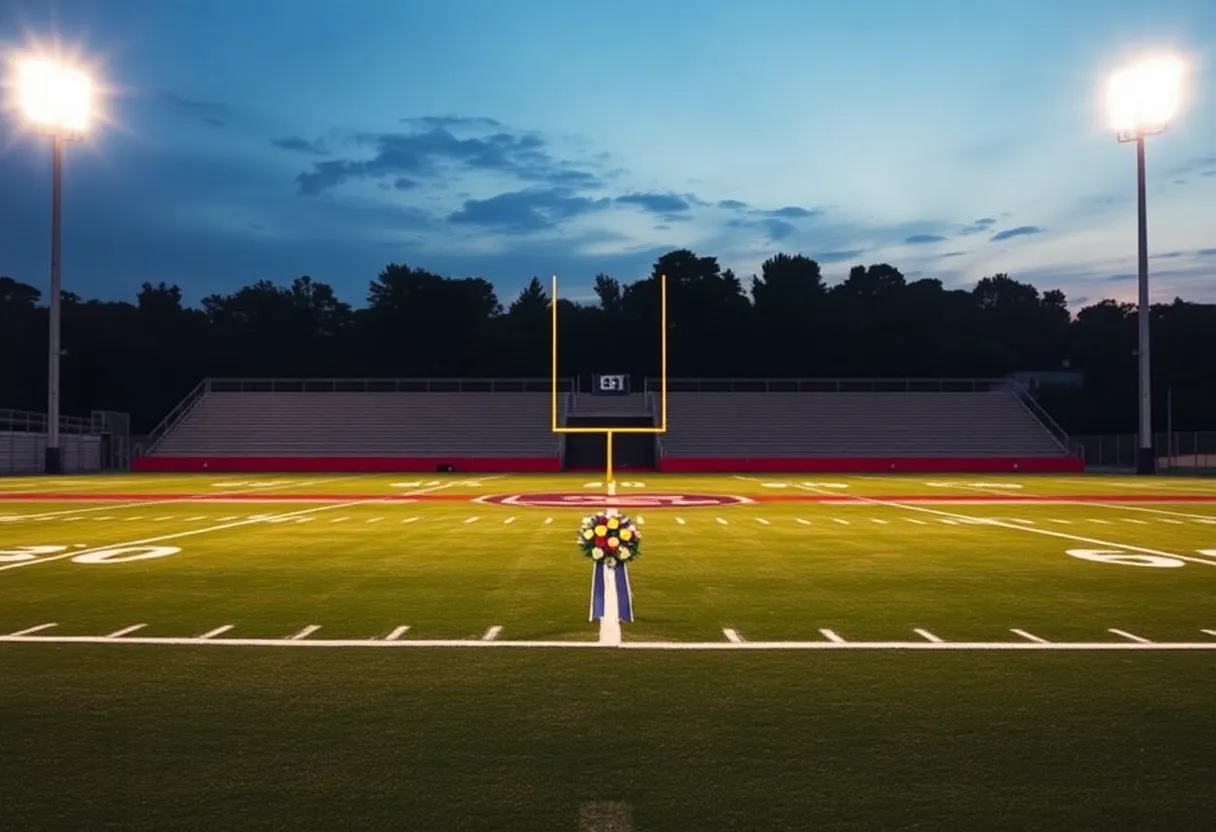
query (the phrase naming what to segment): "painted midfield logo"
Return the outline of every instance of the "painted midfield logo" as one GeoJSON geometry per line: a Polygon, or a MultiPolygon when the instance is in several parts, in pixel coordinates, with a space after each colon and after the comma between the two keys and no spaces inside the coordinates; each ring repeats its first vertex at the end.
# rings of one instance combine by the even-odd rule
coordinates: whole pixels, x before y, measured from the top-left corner
{"type": "Polygon", "coordinates": [[[610,506],[620,508],[706,507],[745,504],[753,501],[744,497],[725,495],[663,494],[639,494],[615,495],[560,492],[511,495],[497,495],[476,498],[476,502],[504,505],[544,507],[597,507],[610,506]]]}

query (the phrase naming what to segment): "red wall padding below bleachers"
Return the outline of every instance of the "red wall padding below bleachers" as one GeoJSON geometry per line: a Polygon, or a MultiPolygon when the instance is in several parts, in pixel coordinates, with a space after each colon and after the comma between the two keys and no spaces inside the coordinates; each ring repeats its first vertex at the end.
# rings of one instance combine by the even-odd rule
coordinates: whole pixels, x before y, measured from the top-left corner
{"type": "Polygon", "coordinates": [[[827,458],[691,458],[665,457],[660,463],[660,471],[667,473],[817,473],[1047,473],[1067,473],[1084,471],[1083,459],[1070,457],[1020,458],[962,458],[940,457],[909,458],[857,457],[827,458]]]}

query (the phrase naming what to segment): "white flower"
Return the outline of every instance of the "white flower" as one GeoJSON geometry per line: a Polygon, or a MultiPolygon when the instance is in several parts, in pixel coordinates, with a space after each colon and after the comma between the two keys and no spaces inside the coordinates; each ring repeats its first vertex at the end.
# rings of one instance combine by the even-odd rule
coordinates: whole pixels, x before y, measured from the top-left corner
{"type": "Polygon", "coordinates": [[[592,555],[593,559],[598,560],[602,559],[604,555],[604,550],[598,547],[594,547],[592,550],[592,555]]]}
{"type": "Polygon", "coordinates": [[[617,566],[617,562],[616,558],[612,557],[608,557],[605,561],[606,566],[610,568],[614,568],[617,566]]]}
{"type": "Polygon", "coordinates": [[[622,561],[629,559],[631,556],[630,550],[626,547],[623,546],[618,548],[617,557],[622,561]]]}

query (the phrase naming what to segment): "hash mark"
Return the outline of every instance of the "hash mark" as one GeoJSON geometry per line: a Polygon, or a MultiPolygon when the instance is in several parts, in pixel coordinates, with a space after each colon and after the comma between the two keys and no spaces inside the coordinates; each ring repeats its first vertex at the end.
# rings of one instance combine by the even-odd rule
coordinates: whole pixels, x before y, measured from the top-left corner
{"type": "Polygon", "coordinates": [[[416,517],[410,517],[402,520],[401,523],[406,524],[414,522],[419,519],[416,517]]]}
{"type": "Polygon", "coordinates": [[[332,524],[342,522],[350,519],[348,516],[344,516],[342,517],[335,518],[328,521],[332,524]]]}
{"type": "Polygon", "coordinates": [[[320,625],[308,625],[298,632],[288,637],[291,640],[300,640],[305,638],[320,629],[320,625]]]}
{"type": "Polygon", "coordinates": [[[1123,522],[1142,525],[1146,524],[1146,521],[1137,519],[1127,518],[1121,518],[1123,522]]]}
{"type": "Polygon", "coordinates": [[[716,519],[719,524],[723,525],[727,525],[728,523],[724,518],[718,517],[716,519]]]}
{"type": "Polygon", "coordinates": [[[832,518],[834,522],[843,525],[850,525],[849,521],[838,518],[832,518]]]}
{"type": "Polygon", "coordinates": [[[1088,521],[1093,523],[1100,524],[1110,524],[1110,521],[1096,518],[1087,518],[1088,521]]]}
{"type": "Polygon", "coordinates": [[[742,643],[743,640],[735,629],[728,628],[724,628],[723,633],[728,641],[732,643],[742,643]]]}
{"type": "Polygon", "coordinates": [[[56,627],[58,623],[47,623],[31,627],[15,632],[9,634],[10,636],[15,637],[25,636],[51,628],[56,627]]]}
{"type": "Polygon", "coordinates": [[[832,630],[828,629],[820,629],[819,631],[824,637],[826,639],[831,642],[841,644],[846,643],[845,640],[832,630]]]}
{"type": "Polygon", "coordinates": [[[548,525],[552,523],[554,518],[550,517],[546,517],[544,521],[544,525],[548,525]]]}
{"type": "Polygon", "coordinates": [[[496,625],[491,627],[483,634],[482,639],[484,641],[492,641],[497,639],[503,628],[501,625],[496,625]]]}
{"type": "Polygon", "coordinates": [[[1158,518],[1160,522],[1169,524],[1178,525],[1184,524],[1182,523],[1184,522],[1177,520],[1165,518],[1158,518]]]}
{"type": "Polygon", "coordinates": [[[770,525],[770,521],[766,519],[762,518],[754,518],[756,519],[758,523],[765,525],[770,525]]]}
{"type": "Polygon", "coordinates": [[[146,624],[140,624],[132,625],[113,632],[104,637],[114,639],[115,639],[136,631],[146,626],[146,624]]]}
{"type": "Polygon", "coordinates": [[[1200,631],[1211,636],[1216,637],[1216,630],[1212,629],[1204,629],[1200,631]]]}
{"type": "Polygon", "coordinates": [[[926,525],[925,521],[914,518],[902,518],[908,522],[919,525],[926,525]]]}
{"type": "Polygon", "coordinates": [[[928,641],[936,643],[942,643],[943,640],[925,629],[917,628],[913,631],[928,641]]]}
{"type": "Polygon", "coordinates": [[[392,630],[386,637],[386,640],[390,641],[394,641],[398,639],[410,629],[410,625],[401,625],[392,630]]]}
{"type": "Polygon", "coordinates": [[[888,524],[888,521],[882,519],[876,518],[870,518],[873,523],[878,524],[884,525],[888,524]]]}
{"type": "Polygon", "coordinates": [[[1148,644],[1152,643],[1150,640],[1130,633],[1119,629],[1111,628],[1110,627],[1109,632],[1135,642],[1148,644]]]}
{"type": "Polygon", "coordinates": [[[474,516],[463,521],[463,524],[470,524],[478,521],[480,517],[474,516]]]}
{"type": "Polygon", "coordinates": [[[380,522],[385,518],[382,517],[377,517],[366,520],[366,523],[369,524],[380,522]]]}
{"type": "Polygon", "coordinates": [[[680,525],[684,525],[686,521],[681,517],[676,517],[676,523],[680,525]]]}
{"type": "Polygon", "coordinates": [[[1028,640],[1033,642],[1046,644],[1050,643],[1048,640],[1041,638],[1021,629],[1011,629],[1011,632],[1028,640]]]}
{"type": "Polygon", "coordinates": [[[1050,521],[1058,524],[1071,525],[1072,521],[1061,519],[1052,519],[1050,521]]]}
{"type": "Polygon", "coordinates": [[[234,628],[234,625],[222,625],[199,636],[200,639],[208,639],[216,637],[234,628]]]}
{"type": "Polygon", "coordinates": [[[515,522],[517,518],[513,516],[507,518],[502,522],[505,524],[511,524],[515,522]]]}
{"type": "Polygon", "coordinates": [[[811,525],[811,522],[802,518],[797,518],[797,522],[804,525],[811,525]]]}

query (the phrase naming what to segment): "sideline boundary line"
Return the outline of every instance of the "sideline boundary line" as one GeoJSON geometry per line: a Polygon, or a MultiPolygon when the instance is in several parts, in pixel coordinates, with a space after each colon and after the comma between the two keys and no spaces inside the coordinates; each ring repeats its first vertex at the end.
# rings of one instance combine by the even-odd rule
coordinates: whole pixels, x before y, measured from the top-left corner
{"type": "MultiPolygon", "coordinates": [[[[966,522],[970,525],[994,527],[1053,537],[1059,539],[1151,555],[1172,558],[1211,567],[1216,566],[1212,561],[1181,554],[1129,544],[1119,543],[1003,521],[929,508],[919,505],[868,498],[860,495],[849,495],[858,504],[868,504],[924,513],[966,522]]],[[[797,488],[821,494],[822,490],[798,484],[797,488]]]]}
{"type": "MultiPolygon", "coordinates": [[[[0,565],[0,571],[5,571],[118,548],[145,546],[172,540],[278,520],[283,520],[351,506],[384,502],[384,497],[350,501],[343,501],[285,513],[260,516],[255,519],[246,519],[132,541],[118,542],[65,552],[60,554],[0,565]]],[[[417,490],[411,493],[427,493],[449,487],[452,483],[417,490]]]]}
{"type": "Polygon", "coordinates": [[[644,641],[607,644],[597,641],[575,641],[452,639],[398,640],[376,639],[207,638],[199,637],[143,637],[0,635],[0,644],[58,644],[237,647],[352,648],[435,648],[608,649],[689,651],[724,650],[775,651],[780,650],[894,650],[953,651],[1216,651],[1216,641],[1202,642],[1040,642],[1024,641],[990,642],[900,641],[866,642],[816,641],[753,642],[747,641],[690,642],[644,641]]]}
{"type": "MultiPolygon", "coordinates": [[[[146,507],[153,504],[161,505],[171,503],[210,502],[222,501],[222,497],[231,497],[239,495],[252,495],[308,485],[315,485],[368,476],[355,474],[332,478],[305,480],[297,483],[222,491],[214,495],[200,494],[187,497],[156,497],[152,495],[129,495],[145,498],[137,501],[121,502],[105,500],[103,505],[86,508],[67,509],[23,515],[16,515],[0,519],[0,523],[44,519],[99,511],[146,507]]],[[[79,495],[67,499],[93,502],[97,499],[87,495],[79,495]]],[[[41,502],[66,502],[66,500],[51,498],[41,502]]],[[[233,502],[259,502],[245,498],[233,502]]]]}

